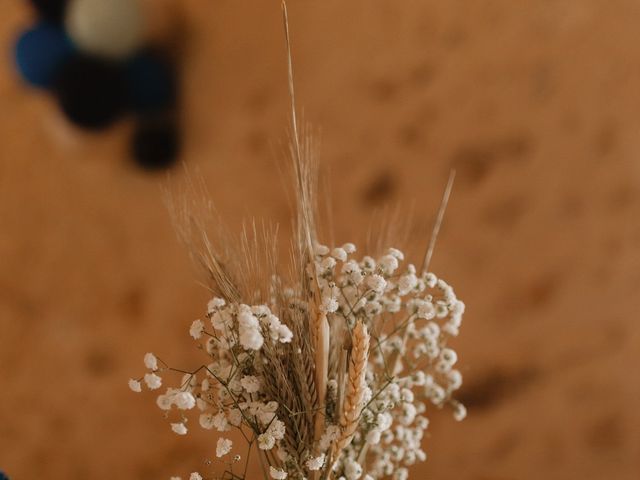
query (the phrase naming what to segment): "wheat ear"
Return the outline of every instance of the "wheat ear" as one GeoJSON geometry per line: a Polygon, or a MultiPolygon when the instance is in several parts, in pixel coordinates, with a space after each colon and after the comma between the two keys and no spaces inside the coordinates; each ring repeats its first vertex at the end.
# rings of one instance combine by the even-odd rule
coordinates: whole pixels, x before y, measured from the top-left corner
{"type": "Polygon", "coordinates": [[[333,456],[336,460],[339,458],[340,452],[350,444],[357,428],[362,411],[366,372],[369,350],[370,336],[362,320],[359,320],[356,325],[352,333],[353,341],[347,381],[347,389],[340,421],[341,433],[334,446],[333,452],[333,456]]]}

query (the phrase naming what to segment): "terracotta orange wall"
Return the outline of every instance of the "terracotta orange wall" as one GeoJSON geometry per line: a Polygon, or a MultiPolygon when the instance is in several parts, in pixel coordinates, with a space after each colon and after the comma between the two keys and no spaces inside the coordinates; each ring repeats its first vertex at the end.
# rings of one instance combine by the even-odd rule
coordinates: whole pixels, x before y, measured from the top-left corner
{"type": "MultiPolygon", "coordinates": [[[[460,424],[436,412],[425,445],[430,458],[413,477],[443,480],[632,479],[640,478],[639,351],[638,303],[640,280],[640,52],[639,41],[640,7],[634,0],[572,1],[290,0],[298,96],[306,117],[322,134],[322,170],[331,182],[336,241],[361,240],[373,212],[386,203],[413,205],[417,224],[409,233],[409,248],[416,249],[425,242],[449,168],[458,169],[458,179],[433,264],[433,269],[451,282],[468,306],[463,332],[457,344],[466,381],[462,394],[469,407],[469,419],[460,424]]],[[[186,331],[207,300],[167,217],[160,190],[164,176],[150,176],[133,169],[127,161],[128,122],[100,136],[82,135],[63,124],[50,98],[21,86],[10,61],[13,38],[31,19],[22,1],[4,1],[0,29],[0,239],[0,466],[15,479],[158,479],[192,471],[213,455],[215,438],[203,434],[181,439],[171,433],[149,395],[133,396],[125,381],[142,370],[142,354],[153,349],[176,364],[186,364],[196,356],[186,331]]],[[[236,230],[243,216],[253,215],[281,222],[287,235],[287,200],[275,165],[281,154],[287,122],[286,72],[279,1],[177,1],[187,34],[182,52],[185,141],[184,163],[202,173],[225,221],[236,230]]],[[[178,168],[169,182],[178,182],[184,173],[178,168]]]]}

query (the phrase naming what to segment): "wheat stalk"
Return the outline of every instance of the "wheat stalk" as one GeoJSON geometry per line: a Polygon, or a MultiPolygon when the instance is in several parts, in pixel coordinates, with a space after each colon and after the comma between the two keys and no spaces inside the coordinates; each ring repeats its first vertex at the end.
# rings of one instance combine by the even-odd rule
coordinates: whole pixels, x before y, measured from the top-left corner
{"type": "Polygon", "coordinates": [[[353,342],[347,380],[347,390],[345,398],[340,421],[341,433],[334,446],[332,453],[333,457],[337,459],[341,451],[350,444],[357,428],[362,411],[365,380],[369,349],[370,336],[363,321],[359,319],[353,331],[353,342]]]}

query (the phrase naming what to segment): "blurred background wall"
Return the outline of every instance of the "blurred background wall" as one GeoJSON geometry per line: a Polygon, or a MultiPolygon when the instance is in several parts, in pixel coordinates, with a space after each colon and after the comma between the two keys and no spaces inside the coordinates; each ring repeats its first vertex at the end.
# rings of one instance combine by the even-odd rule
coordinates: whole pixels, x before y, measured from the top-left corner
{"type": "MultiPolygon", "coordinates": [[[[640,279],[640,4],[633,0],[442,1],[420,0],[289,0],[298,99],[307,119],[321,132],[322,169],[332,186],[335,241],[362,240],[373,211],[388,203],[412,206],[417,221],[409,236],[409,247],[420,248],[427,240],[447,174],[455,166],[458,178],[432,268],[453,284],[468,308],[458,348],[466,380],[461,395],[469,410],[468,420],[457,424],[447,415],[434,412],[426,447],[430,459],[415,470],[415,478],[446,480],[569,479],[640,479],[640,400],[638,311],[640,279]]],[[[153,350],[175,365],[190,364],[197,355],[187,334],[189,323],[200,315],[208,298],[175,235],[163,203],[160,186],[165,177],[137,171],[127,160],[128,121],[101,135],[82,134],[65,125],[49,97],[22,86],[15,72],[11,53],[17,33],[32,20],[24,1],[3,0],[0,27],[0,467],[14,479],[158,479],[193,471],[214,454],[215,437],[197,433],[184,438],[172,434],[150,395],[134,396],[125,381],[142,370],[142,354],[153,350]]],[[[285,184],[276,172],[288,121],[285,52],[278,0],[174,0],[184,21],[183,77],[184,163],[201,172],[225,221],[233,231],[247,215],[282,223],[284,239],[289,232],[285,184]]],[[[169,182],[179,181],[184,172],[178,167],[169,182]]]]}

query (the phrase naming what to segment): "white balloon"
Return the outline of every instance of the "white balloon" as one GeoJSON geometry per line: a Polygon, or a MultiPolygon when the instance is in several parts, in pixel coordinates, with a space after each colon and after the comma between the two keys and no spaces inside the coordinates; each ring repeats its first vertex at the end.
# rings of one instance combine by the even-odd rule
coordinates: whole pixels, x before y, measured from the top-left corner
{"type": "Polygon", "coordinates": [[[97,55],[114,59],[120,59],[131,55],[142,46],[144,26],[142,11],[139,0],[71,0],[67,8],[66,21],[66,28],[70,36],[80,50],[97,55]]]}

